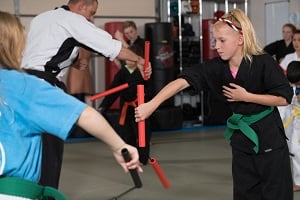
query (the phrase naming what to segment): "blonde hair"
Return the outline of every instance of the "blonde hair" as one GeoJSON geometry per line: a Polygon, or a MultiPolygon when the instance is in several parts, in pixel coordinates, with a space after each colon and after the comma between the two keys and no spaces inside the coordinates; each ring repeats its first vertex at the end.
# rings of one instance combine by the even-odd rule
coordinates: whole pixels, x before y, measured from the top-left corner
{"type": "Polygon", "coordinates": [[[21,23],[19,19],[15,16],[11,14],[6,12],[0,11],[0,65],[2,68],[20,70],[20,65],[22,53],[25,45],[25,37],[24,28],[21,23]]]}
{"type": "Polygon", "coordinates": [[[69,0],[68,4],[76,4],[80,2],[84,2],[86,6],[87,5],[90,5],[94,3],[95,1],[98,5],[98,0],[69,0]]]}
{"type": "MultiPolygon", "coordinates": [[[[232,10],[225,14],[220,18],[225,19],[226,19],[230,21],[234,24],[241,29],[243,37],[244,44],[243,47],[243,56],[249,60],[251,63],[252,61],[252,56],[255,55],[259,55],[263,54],[263,50],[256,36],[256,34],[252,24],[250,20],[241,9],[232,9],[232,10]]],[[[216,21],[215,25],[222,23],[224,23],[220,21],[216,21]]]]}
{"type": "Polygon", "coordinates": [[[136,31],[137,29],[137,27],[134,21],[127,21],[123,22],[123,30],[125,30],[126,28],[133,27],[136,31]]]}

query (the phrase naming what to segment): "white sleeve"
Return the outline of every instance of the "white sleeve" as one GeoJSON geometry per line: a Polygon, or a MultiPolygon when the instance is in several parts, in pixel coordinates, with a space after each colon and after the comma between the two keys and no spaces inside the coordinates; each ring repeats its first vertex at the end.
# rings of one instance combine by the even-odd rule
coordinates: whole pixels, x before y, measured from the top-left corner
{"type": "Polygon", "coordinates": [[[119,54],[121,50],[122,46],[122,44],[120,41],[113,39],[111,35],[107,32],[99,28],[92,23],[88,21],[82,16],[75,14],[73,14],[69,19],[65,20],[63,24],[60,24],[64,27],[69,29],[68,30],[73,37],[79,42],[89,47],[95,51],[102,54],[103,55],[110,58],[110,60],[114,60],[119,54]]]}
{"type": "Polygon", "coordinates": [[[283,122],[283,123],[290,117],[291,113],[291,105],[286,105],[288,106],[279,106],[277,107],[280,114],[281,118],[283,122]]]}
{"type": "Polygon", "coordinates": [[[287,67],[288,63],[286,58],[287,57],[283,58],[280,64],[281,68],[285,70],[287,69],[287,67]]]}
{"type": "Polygon", "coordinates": [[[282,60],[280,64],[280,65],[286,72],[289,63],[294,60],[293,57],[294,53],[290,54],[287,54],[282,60]]]}

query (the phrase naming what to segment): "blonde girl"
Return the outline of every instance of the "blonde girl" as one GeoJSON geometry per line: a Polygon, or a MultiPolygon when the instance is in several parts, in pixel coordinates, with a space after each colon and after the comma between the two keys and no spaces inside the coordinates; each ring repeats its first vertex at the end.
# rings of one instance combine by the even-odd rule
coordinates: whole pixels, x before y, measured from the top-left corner
{"type": "Polygon", "coordinates": [[[233,192],[234,200],[292,200],[293,196],[291,172],[288,147],[281,119],[276,106],[289,104],[293,95],[293,91],[275,60],[269,54],[264,54],[257,40],[255,32],[249,19],[241,9],[234,9],[221,17],[214,25],[213,33],[215,40],[215,48],[220,56],[199,65],[188,68],[181,73],[178,78],[167,85],[150,101],[137,107],[135,111],[136,122],[148,117],[161,103],[185,88],[198,92],[206,88],[218,98],[229,106],[233,114],[228,120],[225,136],[230,142],[232,149],[232,158],[233,192]]]}

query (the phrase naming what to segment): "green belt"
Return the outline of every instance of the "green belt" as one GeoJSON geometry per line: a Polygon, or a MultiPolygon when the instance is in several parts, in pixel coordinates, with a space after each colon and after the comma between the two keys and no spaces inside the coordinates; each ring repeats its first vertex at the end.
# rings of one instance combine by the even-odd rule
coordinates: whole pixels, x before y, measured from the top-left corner
{"type": "Polygon", "coordinates": [[[0,194],[2,194],[20,197],[37,200],[43,200],[47,198],[45,197],[52,197],[56,199],[57,200],[67,200],[67,199],[64,195],[54,188],[46,186],[42,186],[34,182],[28,181],[20,178],[12,177],[0,177],[0,194]]]}
{"type": "Polygon", "coordinates": [[[225,138],[229,140],[233,134],[235,129],[236,130],[241,130],[242,133],[252,141],[255,145],[253,149],[257,154],[259,150],[259,144],[258,137],[254,130],[248,125],[250,125],[262,119],[266,116],[273,112],[274,108],[275,107],[270,107],[267,109],[257,114],[247,116],[240,114],[236,114],[234,113],[227,121],[227,128],[224,134],[225,138]]]}

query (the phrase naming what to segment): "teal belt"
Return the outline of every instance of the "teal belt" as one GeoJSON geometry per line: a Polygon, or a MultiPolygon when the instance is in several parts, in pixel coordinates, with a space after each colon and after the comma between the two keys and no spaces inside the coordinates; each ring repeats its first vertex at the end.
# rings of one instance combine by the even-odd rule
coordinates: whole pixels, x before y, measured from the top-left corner
{"type": "Polygon", "coordinates": [[[234,113],[227,121],[227,128],[224,134],[225,138],[229,140],[231,140],[230,139],[234,132],[234,130],[241,130],[242,133],[252,141],[255,145],[253,149],[257,154],[259,150],[259,144],[258,137],[254,130],[250,127],[250,125],[262,119],[266,116],[273,112],[274,108],[275,107],[270,107],[267,109],[257,114],[247,116],[240,114],[236,114],[234,113]]]}
{"type": "Polygon", "coordinates": [[[57,200],[67,200],[67,199],[64,195],[54,188],[46,186],[42,186],[34,182],[28,181],[20,178],[12,177],[0,177],[0,194],[10,195],[13,196],[20,197],[37,200],[45,200],[47,196],[48,197],[52,197],[56,199],[57,200]]]}

